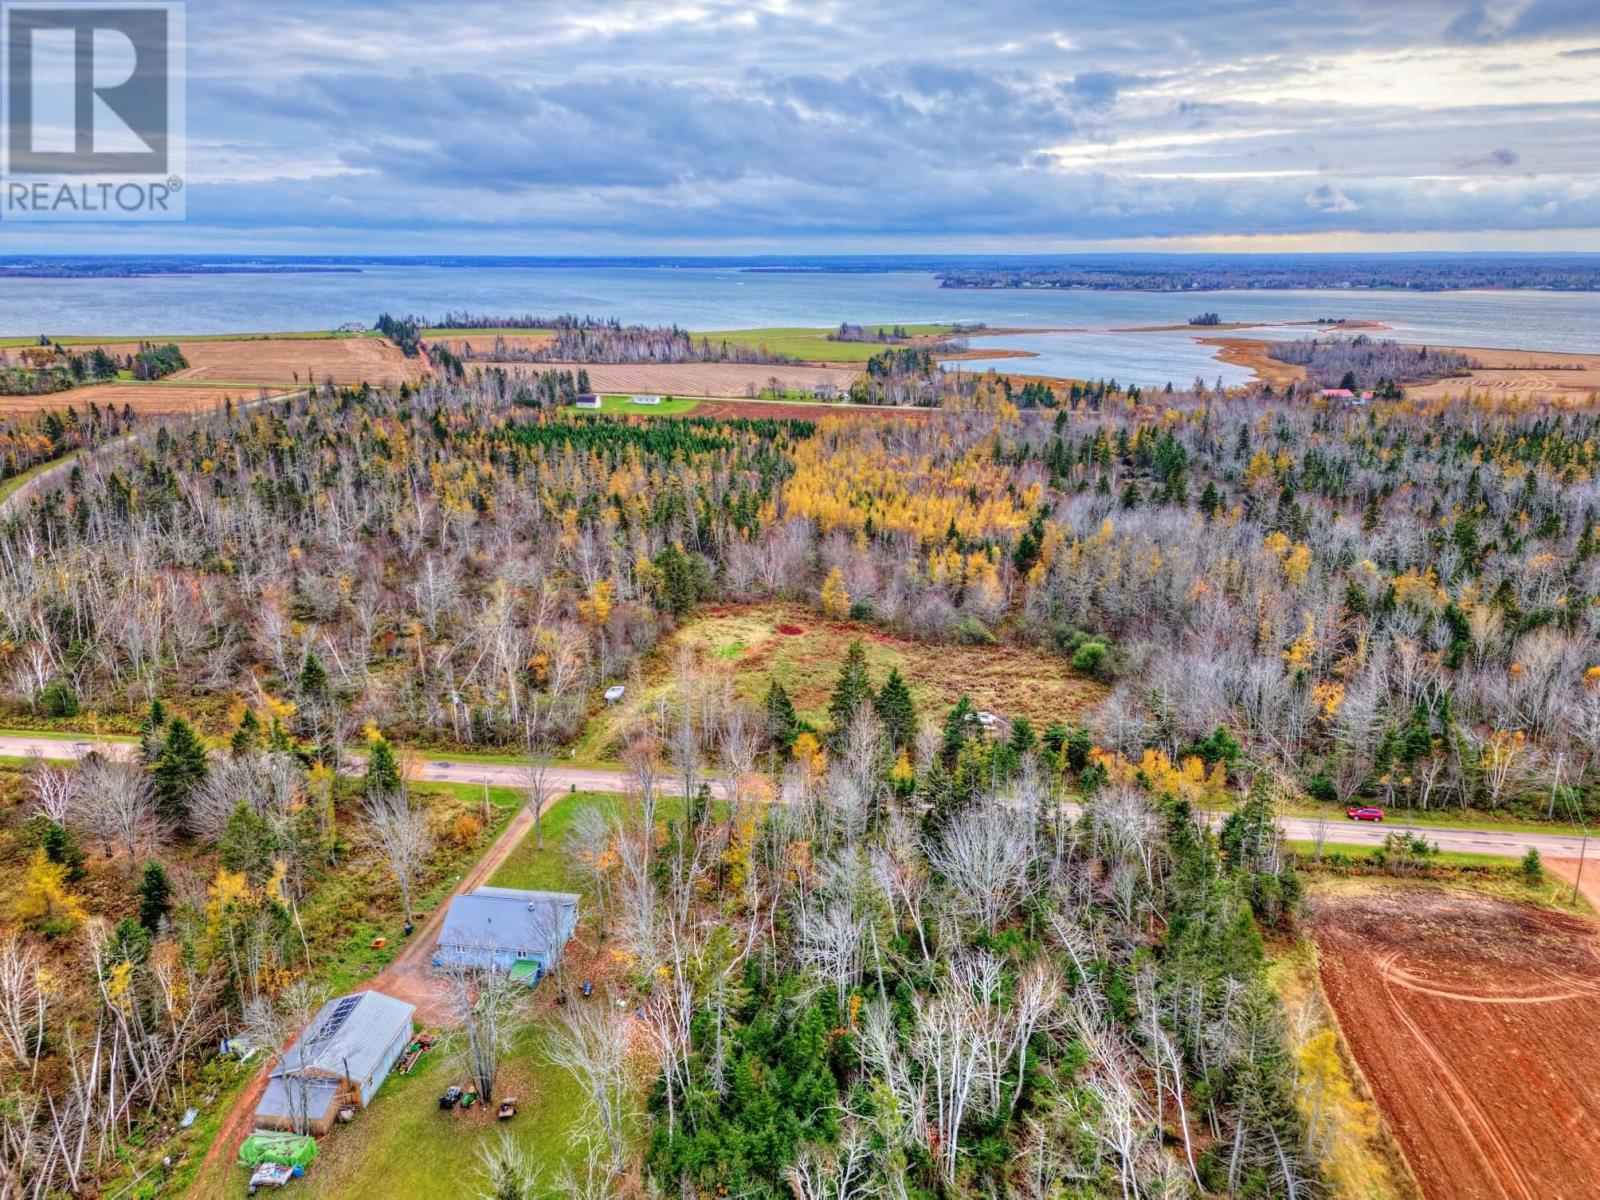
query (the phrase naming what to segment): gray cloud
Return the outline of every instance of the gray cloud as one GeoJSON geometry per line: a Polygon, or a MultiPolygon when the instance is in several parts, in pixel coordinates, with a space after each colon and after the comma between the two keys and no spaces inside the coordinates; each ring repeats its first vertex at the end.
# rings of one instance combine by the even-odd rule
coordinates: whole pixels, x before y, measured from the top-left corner
{"type": "MultiPolygon", "coordinates": [[[[1341,0],[1339,21],[1329,21],[1326,0],[1145,0],[1095,7],[1026,0],[885,0],[869,5],[702,0],[681,9],[651,0],[541,0],[536,18],[508,20],[504,5],[489,0],[281,1],[269,13],[243,0],[199,0],[190,6],[190,226],[266,235],[285,225],[317,230],[333,248],[350,248],[371,232],[397,242],[450,230],[493,238],[740,239],[1132,238],[1253,234],[1600,227],[1600,166],[1588,132],[1600,118],[1600,95],[1528,95],[1520,58],[1473,66],[1470,82],[1415,103],[1345,104],[1376,85],[1351,80],[1364,60],[1436,79],[1441,55],[1542,43],[1545,66],[1594,56],[1595,0],[1533,0],[1489,7],[1452,0],[1341,0]],[[1474,178],[1433,178],[1423,166],[1441,162],[1474,178]]],[[[181,249],[184,228],[150,233],[181,249]]]]}
{"type": "Polygon", "coordinates": [[[1517,164],[1521,158],[1515,150],[1508,148],[1498,148],[1483,154],[1457,156],[1451,160],[1453,166],[1465,170],[1508,168],[1517,164]]]}

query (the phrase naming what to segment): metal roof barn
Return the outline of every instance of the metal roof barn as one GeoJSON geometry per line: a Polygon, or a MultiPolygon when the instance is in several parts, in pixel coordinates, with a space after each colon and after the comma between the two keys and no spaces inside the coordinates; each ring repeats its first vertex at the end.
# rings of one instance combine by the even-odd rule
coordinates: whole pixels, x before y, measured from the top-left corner
{"type": "Polygon", "coordinates": [[[414,1006],[378,992],[356,992],[327,1002],[293,1046],[284,1052],[274,1069],[255,1115],[258,1128],[324,1134],[344,1104],[366,1107],[411,1039],[414,1006]]]}

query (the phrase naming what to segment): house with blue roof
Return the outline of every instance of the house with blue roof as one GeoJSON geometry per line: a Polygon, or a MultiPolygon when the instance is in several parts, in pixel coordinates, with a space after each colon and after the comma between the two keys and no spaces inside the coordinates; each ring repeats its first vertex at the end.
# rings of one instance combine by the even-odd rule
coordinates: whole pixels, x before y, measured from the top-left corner
{"type": "Polygon", "coordinates": [[[573,937],[578,921],[579,894],[482,886],[471,892],[455,895],[449,903],[433,958],[435,967],[490,966],[533,982],[556,965],[567,942],[573,937]]]}

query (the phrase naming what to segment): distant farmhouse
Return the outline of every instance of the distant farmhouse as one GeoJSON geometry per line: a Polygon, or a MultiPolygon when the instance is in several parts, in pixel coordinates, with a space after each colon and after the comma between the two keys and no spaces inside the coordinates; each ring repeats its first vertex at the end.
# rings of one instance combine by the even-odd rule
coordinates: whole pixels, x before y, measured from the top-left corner
{"type": "Polygon", "coordinates": [[[283,1053],[273,1071],[255,1114],[256,1128],[318,1135],[327,1134],[342,1107],[365,1108],[411,1040],[414,1005],[368,990],[330,1000],[308,1025],[295,1044],[283,1053]]]}
{"type": "Polygon", "coordinates": [[[1373,391],[1363,391],[1358,394],[1349,389],[1343,388],[1323,388],[1319,394],[1323,399],[1336,400],[1355,405],[1363,405],[1369,403],[1373,397],[1373,391]]]}
{"type": "Polygon", "coordinates": [[[645,394],[636,394],[631,397],[631,402],[635,404],[646,405],[658,405],[662,403],[662,397],[659,395],[645,394]]]}
{"type": "Polygon", "coordinates": [[[599,410],[602,406],[600,395],[592,393],[582,393],[576,396],[575,406],[581,409],[599,410]]]}
{"type": "Polygon", "coordinates": [[[556,965],[562,951],[576,929],[580,895],[484,886],[451,899],[433,958],[434,966],[492,966],[533,982],[556,965]]]}

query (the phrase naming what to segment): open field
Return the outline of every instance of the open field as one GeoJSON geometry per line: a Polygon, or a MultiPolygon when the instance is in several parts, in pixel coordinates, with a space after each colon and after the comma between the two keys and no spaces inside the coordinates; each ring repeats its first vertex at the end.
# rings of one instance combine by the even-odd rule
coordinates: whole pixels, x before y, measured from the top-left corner
{"type": "MultiPolygon", "coordinates": [[[[169,377],[170,381],[220,384],[245,387],[305,384],[330,378],[337,384],[415,382],[425,374],[426,366],[421,358],[408,359],[388,339],[364,336],[323,337],[242,336],[223,338],[176,338],[189,367],[169,377]]],[[[101,341],[62,339],[77,346],[98,345],[113,354],[125,356],[137,352],[140,342],[126,339],[101,341]]]]}
{"type": "Polygon", "coordinates": [[[1431,383],[1408,386],[1405,392],[1410,399],[1427,399],[1447,395],[1459,396],[1468,390],[1501,398],[1515,396],[1525,399],[1535,396],[1586,399],[1600,392],[1600,354],[1465,348],[1465,352],[1479,364],[1468,376],[1445,378],[1431,383]]]}
{"type": "MultiPolygon", "coordinates": [[[[697,400],[664,396],[660,403],[652,405],[634,403],[630,395],[602,395],[600,412],[614,415],[681,416],[697,412],[701,402],[697,400]]],[[[581,410],[571,407],[572,412],[591,412],[596,410],[581,410]]]]}
{"type": "Polygon", "coordinates": [[[1038,730],[1053,722],[1080,722],[1104,693],[1101,685],[1073,674],[1064,659],[1023,647],[938,645],[902,637],[862,623],[828,620],[813,610],[795,605],[773,603],[712,609],[666,639],[625,702],[602,712],[591,723],[577,747],[578,757],[609,758],[623,723],[668,694],[672,664],[680,647],[688,647],[706,668],[727,670],[739,697],[758,704],[774,678],[784,686],[801,718],[824,730],[828,725],[827,705],[849,642],[858,638],[863,641],[874,686],[881,686],[891,668],[898,668],[909,686],[920,715],[938,718],[965,692],[977,709],[992,711],[1004,718],[1027,717],[1038,730]]]}
{"type": "Polygon", "coordinates": [[[639,393],[699,397],[737,397],[754,395],[777,381],[780,390],[801,390],[809,393],[817,388],[830,387],[844,391],[858,373],[854,369],[767,364],[693,363],[600,364],[592,363],[550,362],[488,364],[503,366],[509,370],[531,373],[551,370],[586,371],[593,389],[602,393],[639,393]]]}
{"type": "MultiPolygon", "coordinates": [[[[732,346],[763,350],[769,353],[808,362],[837,363],[863,363],[875,355],[908,343],[829,341],[828,334],[837,330],[837,326],[829,328],[779,327],[701,332],[691,334],[697,339],[704,338],[714,345],[725,342],[732,346]]],[[[914,341],[931,341],[948,332],[952,326],[940,324],[902,325],[914,341]]],[[[867,332],[874,332],[879,326],[866,326],[867,332]]]]}
{"type": "Polygon", "coordinates": [[[425,329],[421,331],[422,341],[430,343],[442,343],[455,354],[481,353],[486,354],[494,351],[496,339],[500,340],[510,349],[520,351],[533,351],[549,343],[554,335],[554,330],[523,328],[482,329],[425,329]]]}
{"type": "Polygon", "coordinates": [[[1493,1196],[1535,1200],[1593,1195],[1592,1182],[1600,1178],[1600,1051],[1591,1034],[1600,1016],[1600,942],[1591,923],[1579,917],[1438,886],[1349,881],[1316,891],[1314,905],[1321,980],[1353,1053],[1428,1200],[1487,1200],[1493,1196]]]}
{"type": "Polygon", "coordinates": [[[209,411],[220,408],[229,396],[238,404],[256,399],[261,389],[258,385],[216,386],[153,383],[107,383],[91,385],[46,395],[0,397],[0,414],[20,414],[53,411],[71,407],[86,411],[89,403],[121,410],[126,404],[141,416],[162,416],[209,411]]]}

